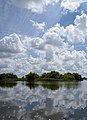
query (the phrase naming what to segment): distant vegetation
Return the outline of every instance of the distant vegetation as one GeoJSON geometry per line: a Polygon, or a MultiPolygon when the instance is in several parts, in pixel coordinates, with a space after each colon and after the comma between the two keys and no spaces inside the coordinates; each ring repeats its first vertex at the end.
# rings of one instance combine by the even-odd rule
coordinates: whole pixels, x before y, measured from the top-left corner
{"type": "Polygon", "coordinates": [[[17,78],[17,75],[16,75],[12,73],[2,73],[4,74],[0,74],[0,80],[4,79],[13,78],[11,79],[16,78],[17,78]]]}
{"type": "Polygon", "coordinates": [[[40,76],[36,73],[33,73],[31,72],[24,77],[28,80],[26,81],[36,81],[34,80],[38,81],[37,80],[43,81],[41,80],[47,80],[52,81],[50,80],[54,81],[53,80],[68,81],[79,81],[83,80],[80,74],[76,73],[66,73],[63,75],[56,71],[50,71],[52,72],[44,73],[40,76]]]}
{"type": "Polygon", "coordinates": [[[18,78],[17,75],[16,75],[12,73],[0,74],[0,81],[11,81],[9,82],[16,81],[20,81],[18,80],[23,81],[33,82],[36,81],[79,81],[83,80],[80,74],[76,73],[70,73],[60,74],[59,72],[55,71],[50,71],[52,72],[44,73],[41,75],[36,74],[38,73],[30,72],[30,73],[26,75],[21,78],[18,78]]]}
{"type": "Polygon", "coordinates": [[[26,78],[26,79],[30,81],[35,80],[40,77],[37,73],[33,73],[31,72],[25,76],[26,78]]]}

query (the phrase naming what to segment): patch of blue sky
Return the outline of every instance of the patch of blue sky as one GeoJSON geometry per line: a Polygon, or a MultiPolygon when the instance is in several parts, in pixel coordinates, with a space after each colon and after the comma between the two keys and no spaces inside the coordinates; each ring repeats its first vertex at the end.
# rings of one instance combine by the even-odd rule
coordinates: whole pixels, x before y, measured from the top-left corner
{"type": "Polygon", "coordinates": [[[65,27],[71,24],[74,24],[74,21],[76,17],[76,15],[80,15],[82,13],[79,11],[75,11],[73,12],[67,11],[67,13],[63,15],[61,19],[60,20],[60,25],[65,27]]]}
{"type": "Polygon", "coordinates": [[[60,20],[63,14],[63,10],[64,9],[60,8],[60,4],[58,3],[54,5],[48,5],[46,8],[46,9],[42,14],[32,13],[35,17],[31,20],[36,21],[39,23],[45,22],[46,24],[45,30],[46,30],[52,27],[57,23],[59,23],[60,20]]]}
{"type": "Polygon", "coordinates": [[[34,49],[31,49],[27,51],[27,55],[30,56],[32,56],[34,58],[38,58],[39,56],[35,51],[34,49]]]}
{"type": "MultiPolygon", "coordinates": [[[[31,10],[23,9],[24,8],[19,8],[11,4],[5,3],[6,4],[2,4],[2,6],[0,6],[0,16],[1,14],[0,21],[0,35],[4,35],[14,33],[25,35],[32,36],[32,37],[39,36],[43,35],[43,32],[38,30],[32,26],[31,22],[29,21],[32,20],[33,20],[39,23],[43,23],[44,22],[46,23],[46,27],[45,30],[49,29],[51,27],[57,23],[59,22],[60,18],[61,18],[63,13],[62,8],[60,8],[60,4],[59,3],[54,5],[49,5],[47,6],[45,11],[41,14],[39,14],[31,12],[31,10]],[[3,10],[5,11],[2,11],[3,10]]],[[[1,2],[3,3],[5,2],[1,2]]]]}
{"type": "Polygon", "coordinates": [[[78,10],[82,11],[87,14],[87,2],[83,2],[82,4],[81,2],[80,8],[79,6],[78,10]]]}
{"type": "Polygon", "coordinates": [[[10,6],[11,5],[6,5],[8,6],[4,8],[4,12],[3,10],[2,12],[3,9],[1,7],[0,10],[0,15],[2,16],[0,22],[0,27],[1,33],[2,31],[5,35],[6,33],[10,34],[14,32],[20,34],[20,33],[24,34],[25,32],[28,33],[28,28],[30,32],[31,31],[29,27],[30,25],[29,21],[28,21],[31,16],[31,14],[28,14],[27,10],[23,10],[20,8],[18,8],[12,5],[10,6]],[[6,8],[7,10],[5,12],[5,10],[6,8]]]}
{"type": "MultiPolygon", "coordinates": [[[[85,51],[83,52],[87,53],[87,38],[86,37],[86,42],[83,44],[79,43],[79,44],[74,45],[74,49],[77,51],[85,51]]],[[[86,55],[86,60],[87,58],[87,54],[86,55]]]]}
{"type": "Polygon", "coordinates": [[[86,44],[76,44],[78,45],[74,45],[74,49],[78,51],[83,50],[85,51],[86,49],[87,44],[86,46],[86,44]]]}
{"type": "Polygon", "coordinates": [[[0,35],[4,36],[7,35],[12,34],[10,33],[15,33],[25,35],[33,36],[33,37],[37,35],[38,35],[38,33],[35,28],[33,28],[31,23],[30,20],[31,19],[33,19],[37,17],[38,16],[34,13],[33,13],[29,10],[21,8],[19,8],[11,4],[6,3],[2,2],[2,7],[0,4],[0,35]]]}
{"type": "Polygon", "coordinates": [[[68,11],[70,10],[65,10],[64,14],[61,18],[59,22],[61,26],[64,26],[65,27],[71,24],[74,24],[74,21],[77,15],[81,15],[83,11],[86,15],[87,13],[87,2],[82,2],[84,3],[81,3],[80,7],[76,10],[74,12],[68,11]]]}

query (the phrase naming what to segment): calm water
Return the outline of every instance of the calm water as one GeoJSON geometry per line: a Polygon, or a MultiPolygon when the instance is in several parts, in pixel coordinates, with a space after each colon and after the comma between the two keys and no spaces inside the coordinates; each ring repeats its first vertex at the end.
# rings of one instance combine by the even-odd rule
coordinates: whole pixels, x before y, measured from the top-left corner
{"type": "Polygon", "coordinates": [[[58,82],[52,83],[46,82],[42,83],[40,82],[37,84],[29,84],[21,82],[16,83],[12,84],[0,84],[0,120],[87,120],[87,81],[84,80],[84,81],[76,83],[74,82],[58,82]]]}

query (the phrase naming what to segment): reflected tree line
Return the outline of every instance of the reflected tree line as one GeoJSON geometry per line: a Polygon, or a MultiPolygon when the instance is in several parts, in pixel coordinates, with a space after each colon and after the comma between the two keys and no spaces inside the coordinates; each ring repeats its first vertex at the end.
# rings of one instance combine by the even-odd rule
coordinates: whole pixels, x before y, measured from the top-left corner
{"type": "MultiPolygon", "coordinates": [[[[54,84],[51,82],[46,82],[48,83],[44,82],[43,81],[40,85],[38,82],[37,83],[33,82],[35,83],[30,83],[26,82],[25,85],[22,81],[22,83],[30,89],[38,88],[41,84],[41,86],[45,89],[54,90],[58,90],[60,88],[64,87],[68,89],[75,88],[76,88],[80,85],[79,82],[62,82],[60,85],[60,82],[55,82],[55,84],[54,84]]],[[[16,83],[12,82],[14,83],[0,83],[0,87],[5,88],[12,88],[16,86],[17,85],[17,81],[16,83]]]]}
{"type": "Polygon", "coordinates": [[[2,83],[4,82],[0,83],[0,87],[5,88],[11,88],[17,85],[17,83],[2,83]]]}

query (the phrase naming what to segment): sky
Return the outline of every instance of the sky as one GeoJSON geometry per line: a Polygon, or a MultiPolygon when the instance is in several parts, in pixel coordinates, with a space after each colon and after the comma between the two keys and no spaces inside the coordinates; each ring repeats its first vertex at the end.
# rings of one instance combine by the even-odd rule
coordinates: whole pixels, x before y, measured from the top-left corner
{"type": "Polygon", "coordinates": [[[25,75],[29,73],[30,71],[35,72],[39,74],[41,74],[44,72],[55,71],[53,70],[58,71],[63,74],[67,72],[72,72],[70,73],[76,72],[82,75],[87,77],[87,0],[77,0],[79,1],[73,0],[0,0],[0,73],[12,73],[16,74],[20,77],[25,75]]]}

